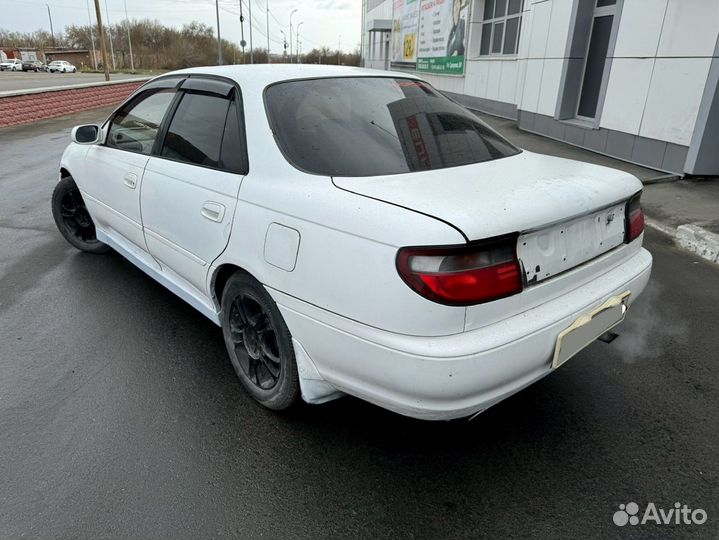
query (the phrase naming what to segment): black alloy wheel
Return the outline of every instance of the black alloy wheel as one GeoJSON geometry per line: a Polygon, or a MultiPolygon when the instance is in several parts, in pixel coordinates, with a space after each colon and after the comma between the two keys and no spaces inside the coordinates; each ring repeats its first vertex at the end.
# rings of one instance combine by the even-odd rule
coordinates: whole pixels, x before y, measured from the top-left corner
{"type": "Polygon", "coordinates": [[[230,314],[229,319],[231,339],[234,345],[234,350],[238,363],[250,381],[262,390],[270,390],[277,385],[282,369],[276,330],[269,316],[258,302],[248,295],[240,295],[233,300],[230,307],[230,314]]]}
{"type": "Polygon", "coordinates": [[[297,401],[300,395],[299,380],[292,337],[277,305],[263,285],[247,273],[239,270],[229,278],[222,291],[220,320],[227,350],[236,374],[247,391],[257,402],[270,409],[279,410],[287,409],[297,401]]]}
{"type": "Polygon", "coordinates": [[[109,251],[109,247],[97,239],[95,225],[88,211],[79,189],[71,177],[65,177],[60,180],[53,191],[52,200],[52,212],[57,228],[66,240],[79,250],[92,253],[104,253],[109,251]]]}

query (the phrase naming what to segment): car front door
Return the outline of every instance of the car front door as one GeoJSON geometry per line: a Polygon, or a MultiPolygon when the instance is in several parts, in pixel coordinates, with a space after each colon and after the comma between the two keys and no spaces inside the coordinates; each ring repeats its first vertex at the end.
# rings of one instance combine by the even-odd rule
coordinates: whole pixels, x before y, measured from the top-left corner
{"type": "Polygon", "coordinates": [[[222,252],[228,243],[239,190],[247,165],[239,90],[232,83],[217,79],[195,78],[186,79],[180,89],[180,93],[157,155],[151,157],[145,169],[141,199],[141,205],[145,238],[149,251],[158,262],[203,295],[207,297],[206,279],[209,266],[222,252]]]}
{"type": "Polygon", "coordinates": [[[105,144],[90,146],[85,162],[84,177],[81,184],[85,201],[98,226],[109,234],[127,249],[147,251],[143,233],[140,209],[140,192],[143,173],[158,138],[163,119],[168,112],[175,96],[179,78],[157,82],[155,86],[145,90],[118,110],[108,124],[105,144]]]}

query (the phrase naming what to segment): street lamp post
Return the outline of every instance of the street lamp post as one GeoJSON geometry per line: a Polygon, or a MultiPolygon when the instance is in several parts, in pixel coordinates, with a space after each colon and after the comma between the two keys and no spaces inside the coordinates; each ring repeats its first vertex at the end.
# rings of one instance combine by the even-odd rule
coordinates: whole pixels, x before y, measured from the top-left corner
{"type": "Polygon", "coordinates": [[[109,13],[107,0],[105,0],[106,21],[107,25],[111,56],[113,69],[114,71],[116,68],[116,64],[114,50],[112,35],[112,29],[109,17],[109,13]]]}
{"type": "Polygon", "coordinates": [[[282,30],[280,30],[281,35],[282,33],[283,39],[283,57],[285,57],[287,53],[287,37],[284,31],[282,30]]]}
{"type": "Polygon", "coordinates": [[[216,9],[217,31],[218,55],[218,65],[223,65],[224,62],[223,57],[223,53],[221,43],[220,23],[219,6],[219,0],[216,0],[216,9]]]}
{"type": "Polygon", "coordinates": [[[267,63],[271,63],[270,52],[270,43],[269,20],[269,0],[265,0],[266,10],[266,24],[267,46],[267,63]]]}
{"type": "Polygon", "coordinates": [[[297,26],[295,38],[295,45],[296,43],[295,49],[297,61],[296,63],[300,63],[299,52],[299,44],[300,28],[303,23],[303,21],[301,21],[297,26]]]}
{"type": "Polygon", "coordinates": [[[131,37],[130,26],[127,9],[127,4],[126,0],[124,0],[124,7],[126,18],[126,26],[128,38],[128,43],[130,58],[131,70],[133,73],[135,69],[134,64],[134,59],[132,47],[131,37]]]}
{"type": "Polygon", "coordinates": [[[49,4],[45,4],[47,8],[50,25],[51,38],[53,47],[54,49],[56,45],[55,40],[53,28],[52,18],[49,4]]]}
{"type": "Polygon", "coordinates": [[[252,27],[252,19],[251,10],[252,0],[248,0],[248,7],[250,23],[249,26],[249,33],[250,55],[250,63],[254,65],[254,52],[253,48],[252,27]]]}
{"type": "Polygon", "coordinates": [[[292,15],[299,10],[296,8],[290,13],[289,22],[289,45],[290,63],[293,63],[292,42],[292,15]]]}

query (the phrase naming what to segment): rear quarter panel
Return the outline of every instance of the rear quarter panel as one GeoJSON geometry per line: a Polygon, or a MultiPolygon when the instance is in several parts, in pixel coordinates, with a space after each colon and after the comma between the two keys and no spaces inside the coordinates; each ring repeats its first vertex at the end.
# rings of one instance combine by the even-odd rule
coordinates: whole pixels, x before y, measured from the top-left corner
{"type": "Polygon", "coordinates": [[[317,177],[276,179],[251,175],[244,179],[228,248],[215,264],[232,263],[245,269],[267,286],[329,311],[365,324],[393,332],[415,335],[443,335],[462,332],[464,323],[464,308],[444,306],[430,302],[410,290],[396,272],[395,259],[399,247],[421,243],[459,243],[463,239],[454,229],[436,220],[395,206],[350,194],[334,188],[329,178],[317,177]],[[276,223],[299,232],[299,247],[294,268],[289,265],[284,269],[267,262],[267,232],[276,223]]]}
{"type": "Polygon", "coordinates": [[[329,177],[305,174],[288,163],[277,146],[267,120],[261,93],[244,93],[249,165],[249,172],[242,184],[229,245],[213,266],[229,263],[242,267],[267,286],[329,311],[365,324],[393,332],[415,335],[444,335],[462,332],[466,310],[432,303],[410,290],[396,272],[395,259],[398,248],[406,245],[458,243],[464,240],[459,232],[436,219],[389,204],[335,189],[329,177]],[[273,222],[299,231],[300,239],[295,268],[291,271],[269,264],[265,258],[265,243],[268,229],[273,222]]]}

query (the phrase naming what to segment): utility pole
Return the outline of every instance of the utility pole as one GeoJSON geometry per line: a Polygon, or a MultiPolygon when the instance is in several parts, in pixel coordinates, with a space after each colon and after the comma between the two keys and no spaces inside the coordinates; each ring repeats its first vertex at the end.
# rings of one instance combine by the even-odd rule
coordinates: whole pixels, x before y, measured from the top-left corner
{"type": "Polygon", "coordinates": [[[287,54],[287,38],[283,30],[280,30],[281,33],[283,37],[283,61],[286,56],[287,54]]]}
{"type": "Polygon", "coordinates": [[[115,70],[116,66],[114,50],[112,35],[112,29],[109,16],[109,13],[107,0],[105,0],[106,21],[108,29],[108,35],[109,39],[113,70],[115,70]]]}
{"type": "Polygon", "coordinates": [[[218,56],[218,65],[223,65],[224,61],[223,60],[223,55],[221,42],[220,27],[219,3],[219,0],[216,0],[216,8],[217,30],[218,56]]]}
{"type": "Polygon", "coordinates": [[[338,48],[337,63],[338,67],[340,65],[341,47],[341,35],[339,35],[338,44],[338,48]]]}
{"type": "Polygon", "coordinates": [[[295,8],[290,14],[289,21],[289,47],[290,63],[293,63],[292,42],[292,15],[299,10],[295,8]]]}
{"type": "Polygon", "coordinates": [[[91,17],[89,4],[89,0],[86,0],[86,4],[88,16],[89,28],[92,47],[93,57],[92,55],[94,69],[97,70],[97,57],[94,36],[92,29],[93,25],[91,17]]]}
{"type": "Polygon", "coordinates": [[[110,79],[107,50],[104,30],[102,22],[101,11],[99,0],[94,0],[98,30],[98,38],[100,41],[102,59],[105,79],[107,81],[111,80],[110,79]]]}
{"type": "Polygon", "coordinates": [[[45,4],[47,8],[50,25],[50,29],[51,37],[53,48],[55,48],[56,44],[55,45],[55,40],[53,28],[52,18],[49,4],[45,4]]]}
{"type": "Polygon", "coordinates": [[[248,7],[250,23],[249,28],[249,32],[250,54],[250,63],[254,65],[254,51],[253,46],[252,29],[253,23],[252,25],[251,6],[251,1],[253,0],[248,0],[248,7]]]}
{"type": "Polygon", "coordinates": [[[300,28],[303,23],[303,21],[301,21],[297,26],[295,40],[296,47],[295,45],[297,61],[296,63],[300,63],[299,54],[299,44],[300,28]]]}
{"type": "Polygon", "coordinates": [[[239,0],[240,8],[241,35],[241,39],[240,43],[242,50],[242,60],[243,66],[246,62],[245,51],[246,42],[244,38],[244,24],[243,5],[242,0],[239,0]]]}
{"type": "Polygon", "coordinates": [[[269,19],[269,0],[265,0],[266,10],[266,23],[267,45],[267,63],[271,63],[270,52],[270,46],[269,19]]]}
{"type": "Polygon", "coordinates": [[[131,39],[130,26],[127,10],[127,4],[126,0],[124,0],[124,4],[126,19],[126,25],[128,38],[129,54],[130,54],[131,70],[133,72],[135,71],[134,62],[131,39]]]}

